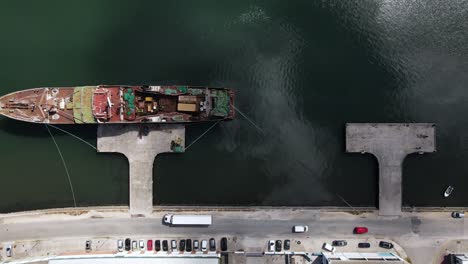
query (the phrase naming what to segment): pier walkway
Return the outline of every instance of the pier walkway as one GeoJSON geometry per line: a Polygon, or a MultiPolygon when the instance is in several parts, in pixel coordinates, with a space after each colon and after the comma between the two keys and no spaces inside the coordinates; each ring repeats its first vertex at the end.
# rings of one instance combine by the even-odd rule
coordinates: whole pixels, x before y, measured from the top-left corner
{"type": "Polygon", "coordinates": [[[348,123],[346,126],[346,151],[350,152],[371,153],[377,158],[379,166],[379,214],[385,216],[390,216],[401,215],[402,197],[402,166],[404,159],[408,154],[417,153],[435,152],[435,125],[427,123],[348,123]]]}
{"type": "Polygon", "coordinates": [[[185,148],[185,126],[181,125],[167,125],[147,124],[143,125],[137,124],[127,124],[123,125],[99,125],[97,135],[97,150],[100,152],[115,152],[124,154],[127,158],[129,162],[129,187],[130,215],[148,215],[152,213],[153,203],[153,164],[156,156],[161,153],[174,152],[183,152],[185,148]]]}

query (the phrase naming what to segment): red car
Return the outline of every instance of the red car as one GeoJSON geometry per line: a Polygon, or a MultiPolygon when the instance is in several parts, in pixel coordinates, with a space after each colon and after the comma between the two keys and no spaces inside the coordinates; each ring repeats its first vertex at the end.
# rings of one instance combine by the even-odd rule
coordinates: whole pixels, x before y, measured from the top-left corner
{"type": "Polygon", "coordinates": [[[148,240],[147,243],[147,249],[148,251],[152,251],[153,249],[153,241],[152,240],[148,240]]]}
{"type": "Polygon", "coordinates": [[[355,227],[354,230],[354,234],[364,234],[368,232],[368,228],[366,227],[355,227]]]}

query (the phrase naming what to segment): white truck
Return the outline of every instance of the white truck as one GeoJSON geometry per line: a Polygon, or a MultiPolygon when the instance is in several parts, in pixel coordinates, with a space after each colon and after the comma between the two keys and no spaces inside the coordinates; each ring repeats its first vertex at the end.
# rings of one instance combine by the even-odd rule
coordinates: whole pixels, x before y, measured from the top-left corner
{"type": "Polygon", "coordinates": [[[210,215],[182,215],[166,214],[163,219],[164,223],[173,226],[187,225],[190,226],[207,226],[212,224],[212,216],[210,215]]]}

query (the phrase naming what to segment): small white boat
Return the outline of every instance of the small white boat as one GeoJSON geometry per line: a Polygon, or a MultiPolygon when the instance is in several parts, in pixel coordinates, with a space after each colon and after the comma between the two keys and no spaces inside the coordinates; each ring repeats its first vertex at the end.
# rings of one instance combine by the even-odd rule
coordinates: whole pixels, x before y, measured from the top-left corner
{"type": "Polygon", "coordinates": [[[450,196],[452,192],[454,189],[454,187],[452,186],[448,186],[444,193],[444,197],[446,197],[450,196]]]}

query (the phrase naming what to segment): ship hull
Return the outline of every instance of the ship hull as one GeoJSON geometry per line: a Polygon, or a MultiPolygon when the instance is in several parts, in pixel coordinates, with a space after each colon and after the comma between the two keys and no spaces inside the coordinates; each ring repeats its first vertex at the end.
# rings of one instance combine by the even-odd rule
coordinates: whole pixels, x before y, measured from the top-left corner
{"type": "Polygon", "coordinates": [[[57,87],[36,88],[14,92],[0,97],[0,114],[16,120],[35,123],[58,124],[116,124],[139,123],[159,123],[163,124],[178,123],[190,123],[233,119],[235,114],[234,105],[234,93],[231,89],[191,86],[134,86],[101,85],[97,86],[57,87]]]}

